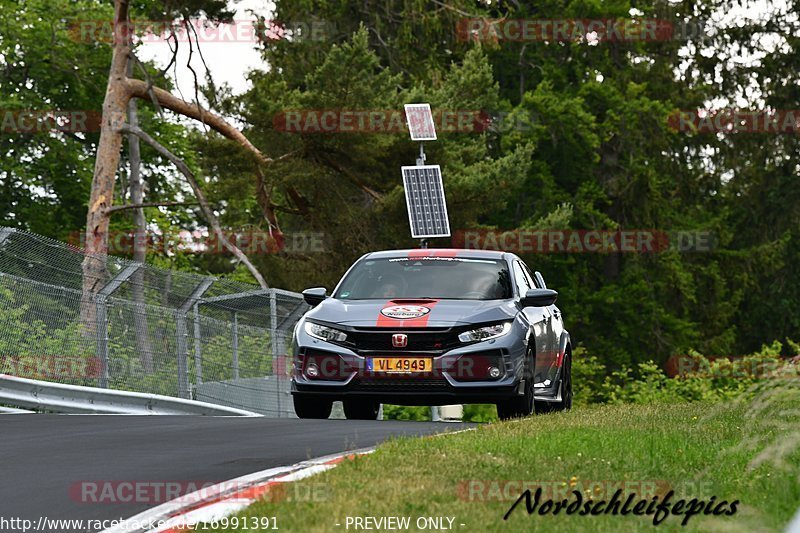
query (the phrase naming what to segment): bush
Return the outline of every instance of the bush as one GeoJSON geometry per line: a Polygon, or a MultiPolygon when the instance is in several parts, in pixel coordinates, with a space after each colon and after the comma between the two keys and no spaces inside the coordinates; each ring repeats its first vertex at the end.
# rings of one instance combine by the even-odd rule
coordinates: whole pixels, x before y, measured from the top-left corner
{"type": "MultiPolygon", "coordinates": [[[[799,367],[789,359],[781,357],[782,343],[776,341],[769,345],[764,345],[759,352],[741,357],[729,358],[707,357],[693,350],[680,359],[677,375],[670,377],[653,361],[642,362],[633,370],[627,366],[609,373],[596,356],[586,355],[577,349],[573,361],[573,381],[575,389],[575,400],[577,404],[599,403],[672,403],[688,401],[726,401],[750,392],[755,384],[766,380],[793,377],[797,377],[799,367]]],[[[790,339],[789,346],[797,346],[790,339]]]]}

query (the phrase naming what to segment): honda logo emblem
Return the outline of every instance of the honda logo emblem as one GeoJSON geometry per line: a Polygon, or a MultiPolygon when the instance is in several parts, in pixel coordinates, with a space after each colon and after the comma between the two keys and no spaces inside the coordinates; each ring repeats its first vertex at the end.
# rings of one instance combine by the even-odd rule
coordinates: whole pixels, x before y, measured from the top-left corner
{"type": "Polygon", "coordinates": [[[407,346],[408,342],[408,338],[406,334],[392,334],[392,343],[393,347],[398,348],[403,348],[407,346]]]}

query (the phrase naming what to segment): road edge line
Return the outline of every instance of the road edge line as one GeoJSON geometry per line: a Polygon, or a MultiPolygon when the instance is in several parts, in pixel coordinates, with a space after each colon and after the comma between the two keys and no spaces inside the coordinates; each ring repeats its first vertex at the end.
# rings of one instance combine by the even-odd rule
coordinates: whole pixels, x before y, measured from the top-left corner
{"type": "Polygon", "coordinates": [[[187,524],[185,517],[191,513],[196,513],[206,507],[226,502],[234,503],[243,508],[257,500],[266,493],[271,485],[299,480],[334,467],[344,460],[375,452],[375,446],[322,456],[302,461],[291,465],[275,467],[233,478],[179,497],[132,516],[115,525],[99,533],[165,533],[185,528],[187,524]],[[154,528],[149,527],[159,522],[166,522],[163,526],[154,528]],[[145,527],[134,527],[137,523],[145,527]]]}

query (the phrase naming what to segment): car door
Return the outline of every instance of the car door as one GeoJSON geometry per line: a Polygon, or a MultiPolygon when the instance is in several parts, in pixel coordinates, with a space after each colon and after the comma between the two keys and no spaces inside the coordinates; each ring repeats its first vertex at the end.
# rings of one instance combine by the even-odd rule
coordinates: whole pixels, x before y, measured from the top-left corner
{"type": "MultiPolygon", "coordinates": [[[[550,307],[552,315],[551,326],[551,331],[553,346],[553,351],[558,359],[557,362],[557,366],[560,367],[562,362],[561,359],[564,355],[561,351],[561,338],[565,330],[563,320],[563,316],[560,309],[554,304],[550,307]]],[[[535,275],[536,284],[542,288],[547,288],[543,277],[540,272],[536,271],[535,275]]]]}
{"type": "MultiPolygon", "coordinates": [[[[551,385],[554,383],[558,376],[558,369],[560,365],[560,360],[558,356],[560,338],[562,329],[560,315],[560,310],[554,304],[545,308],[548,315],[546,337],[546,350],[537,366],[538,383],[546,383],[548,379],[551,385]]],[[[536,271],[533,275],[525,263],[522,263],[523,270],[530,281],[536,288],[546,289],[547,287],[543,277],[540,272],[536,271]]]]}
{"type": "MultiPolygon", "coordinates": [[[[551,314],[549,309],[545,307],[526,307],[521,310],[526,317],[533,331],[536,345],[536,357],[534,375],[534,382],[539,383],[546,379],[548,369],[550,365],[547,361],[547,355],[551,348],[551,331],[550,320],[551,314]]],[[[514,259],[513,264],[514,277],[521,297],[530,289],[535,287],[532,280],[527,274],[523,263],[518,259],[514,259]]]]}

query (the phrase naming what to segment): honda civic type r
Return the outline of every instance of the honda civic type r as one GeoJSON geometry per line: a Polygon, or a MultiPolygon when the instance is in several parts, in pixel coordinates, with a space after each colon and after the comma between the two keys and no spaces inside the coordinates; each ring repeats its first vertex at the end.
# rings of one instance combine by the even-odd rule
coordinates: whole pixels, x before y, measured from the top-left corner
{"type": "Polygon", "coordinates": [[[438,405],[495,402],[500,418],[522,417],[534,413],[572,408],[571,341],[558,308],[554,304],[558,293],[547,288],[540,272],[532,273],[515,254],[496,251],[421,249],[374,252],[361,257],[347,272],[329,297],[323,287],[304,290],[304,300],[312,307],[296,325],[293,337],[293,365],[292,390],[295,412],[301,418],[328,418],[334,401],[341,400],[348,419],[376,419],[381,403],[408,405],[438,405]]]}

